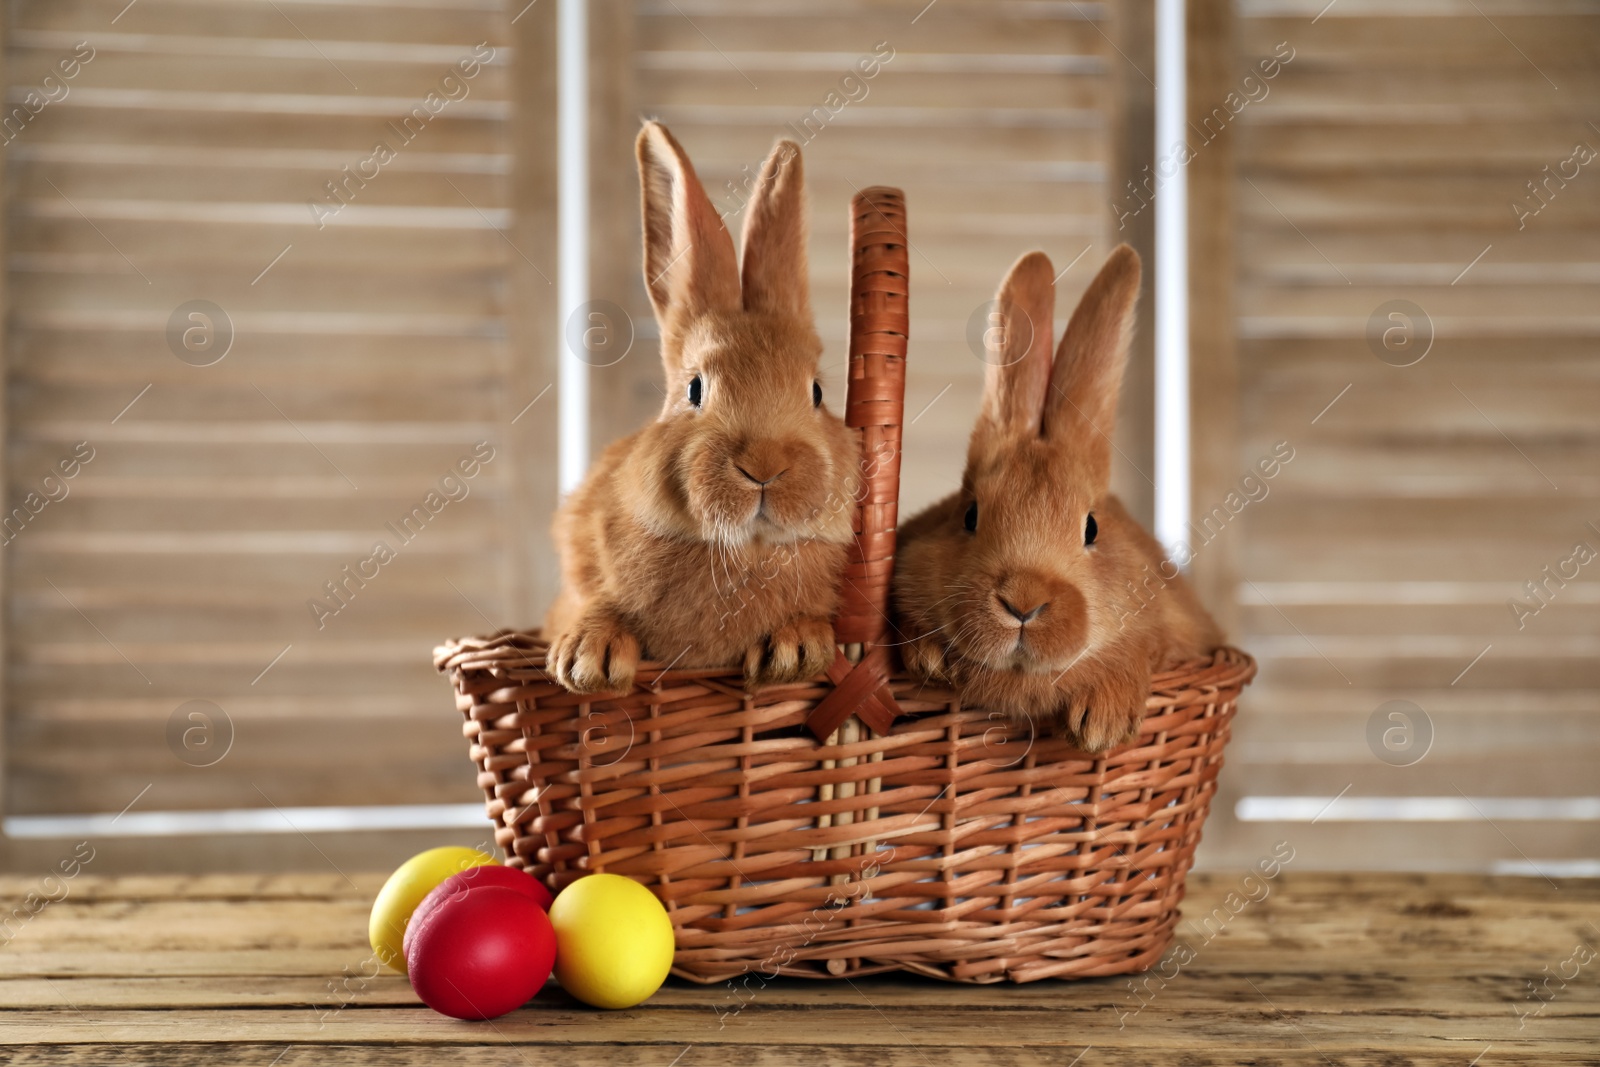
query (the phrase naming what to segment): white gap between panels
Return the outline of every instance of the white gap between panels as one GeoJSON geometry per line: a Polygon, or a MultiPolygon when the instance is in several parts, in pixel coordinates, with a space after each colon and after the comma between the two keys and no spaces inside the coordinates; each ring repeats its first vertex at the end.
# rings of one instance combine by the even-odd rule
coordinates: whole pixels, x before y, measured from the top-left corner
{"type": "Polygon", "coordinates": [[[17,839],[62,838],[159,837],[239,833],[309,833],[470,828],[488,829],[488,820],[482,803],[455,804],[248,808],[244,809],[11,816],[4,818],[4,835],[17,839]]]}
{"type": "Polygon", "coordinates": [[[1186,553],[1175,557],[1179,543],[1188,543],[1191,500],[1190,468],[1188,203],[1186,173],[1178,147],[1186,142],[1186,25],[1184,0],[1157,0],[1155,23],[1155,166],[1154,361],[1154,533],[1170,557],[1186,563],[1186,553]],[[1165,175],[1162,163],[1171,162],[1174,173],[1165,175]]]}
{"type": "Polygon", "coordinates": [[[557,19],[558,97],[557,177],[558,183],[558,310],[554,340],[558,357],[558,489],[563,496],[579,486],[589,466],[589,365],[568,343],[567,324],[589,299],[589,171],[588,33],[586,0],[560,0],[557,19]]]}
{"type": "Polygon", "coordinates": [[[1319,796],[1245,796],[1236,803],[1235,816],[1243,822],[1337,822],[1364,821],[1385,822],[1579,821],[1600,821],[1600,796],[1546,797],[1473,797],[1457,796],[1342,796],[1335,799],[1319,796]]]}

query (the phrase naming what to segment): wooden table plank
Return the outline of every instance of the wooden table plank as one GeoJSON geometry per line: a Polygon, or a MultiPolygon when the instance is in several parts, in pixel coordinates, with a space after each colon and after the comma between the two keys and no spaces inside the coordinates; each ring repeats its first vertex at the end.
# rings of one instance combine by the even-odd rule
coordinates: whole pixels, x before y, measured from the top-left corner
{"type": "MultiPolygon", "coordinates": [[[[438,1064],[443,1056],[485,1064],[531,1064],[555,1055],[564,1064],[834,1064],[1037,1063],[1061,1067],[1155,1063],[1399,1064],[1600,1063],[1600,957],[1583,964],[1565,985],[1553,978],[1539,1015],[1527,982],[1572,969],[1575,949],[1600,952],[1600,881],[1494,878],[1460,875],[1349,875],[1286,871],[1266,885],[1226,874],[1194,875],[1179,938],[1194,951],[1190,962],[1138,977],[971,988],[898,975],[836,982],[785,980],[704,986],[673,980],[644,1007],[614,1014],[587,1010],[553,986],[525,1008],[491,1024],[447,1020],[420,1007],[402,976],[375,972],[365,940],[366,911],[382,875],[79,878],[0,947],[0,1059],[17,1064],[161,1063],[322,1064],[438,1064]]],[[[0,901],[18,902],[37,882],[0,877],[0,901]]]]}
{"type": "Polygon", "coordinates": [[[1149,1009],[1123,1027],[1117,1013],[1102,1005],[1060,1005],[1050,1011],[991,1006],[955,1011],[945,1005],[886,1008],[874,1002],[875,983],[858,981],[858,1004],[817,1011],[756,1004],[725,1024],[708,1007],[647,1009],[600,1014],[561,996],[482,1025],[448,1019],[419,1006],[373,1010],[354,1008],[329,1013],[310,1008],[221,1009],[208,1011],[80,1009],[64,1003],[55,1010],[16,1010],[7,1014],[0,1044],[156,1042],[171,1038],[205,1039],[213,1043],[386,1044],[454,1045],[459,1043],[665,1045],[789,1045],[799,1047],[892,1047],[923,1044],[953,1047],[1074,1049],[1131,1042],[1153,1049],[1184,1050],[1195,1046],[1276,1052],[1311,1046],[1326,1051],[1369,1051],[1377,1041],[1388,1051],[1461,1051],[1474,1042],[1530,1050],[1594,1051],[1596,1016],[1592,1009],[1546,1014],[1518,1034],[1516,1018],[1508,1012],[1479,1015],[1452,1013],[1444,1019],[1378,1005],[1314,1008],[1302,1003],[1280,1012],[1259,998],[1220,1012],[1214,998],[1200,1012],[1149,1009]]]}
{"type": "MultiPolygon", "coordinates": [[[[1264,899],[1246,906],[1237,918],[1217,908],[1240,881],[1217,875],[1193,875],[1179,935],[1213,966],[1260,970],[1259,953],[1272,952],[1274,970],[1319,972],[1352,960],[1359,971],[1372,964],[1374,939],[1404,945],[1449,942],[1449,956],[1408,961],[1407,967],[1455,972],[1465,966],[1496,971],[1518,963],[1536,972],[1548,961],[1543,947],[1600,920],[1600,882],[1454,876],[1356,876],[1284,872],[1264,899]],[[1508,914],[1509,899],[1522,902],[1518,914],[1508,914]]],[[[177,900],[119,891],[113,885],[73,883],[70,897],[18,928],[5,951],[5,975],[234,974],[337,975],[344,967],[357,970],[370,954],[364,937],[370,893],[328,888],[321,894],[250,896],[243,880],[201,893],[187,879],[177,885],[187,895],[177,900]]],[[[380,880],[366,879],[374,893],[380,880]]]]}
{"type": "MultiPolygon", "coordinates": [[[[403,976],[389,973],[345,987],[328,977],[166,976],[128,978],[0,978],[0,1003],[9,1008],[57,1009],[69,1003],[83,1009],[236,1008],[315,1006],[324,1011],[350,1000],[361,1008],[416,1006],[418,1000],[403,976]]],[[[1198,966],[1179,981],[1159,987],[1163,1010],[1201,1012],[1214,1009],[1216,998],[1207,981],[1226,977],[1230,988],[1244,987],[1246,979],[1288,1001],[1384,1005],[1427,1014],[1488,1017],[1508,1014],[1518,987],[1496,976],[1478,974],[1342,973],[1289,974],[1259,968],[1253,971],[1224,971],[1198,966]]],[[[1069,990],[1051,982],[980,991],[884,975],[855,981],[880,1009],[990,1010],[1004,991],[1006,1007],[1050,1011],[1068,1006],[1132,1012],[1152,994],[1129,991],[1124,980],[1109,979],[1069,990]]],[[[762,987],[755,998],[762,1007],[793,1009],[859,1005],[860,994],[848,984],[784,980],[762,987]]],[[[720,986],[706,987],[674,979],[650,1000],[651,1007],[726,1013],[738,1011],[750,996],[720,986]]],[[[552,983],[540,998],[553,1004],[564,1000],[558,986],[552,983]]],[[[1556,1001],[1545,1014],[1570,1014],[1574,1008],[1556,1001]]]]}
{"type": "MultiPolygon", "coordinates": [[[[1241,1064],[1306,1067],[1460,1067],[1470,1062],[1462,1051],[1439,1053],[1408,1052],[1403,1058],[1388,1052],[1338,1053],[1336,1061],[1311,1048],[1284,1051],[1248,1049],[1215,1053],[1193,1048],[1177,1058],[1155,1058],[1144,1048],[1090,1047],[1074,1065],[1082,1049],[983,1049],[924,1045],[895,1048],[828,1048],[798,1049],[788,1046],[705,1046],[620,1049],[613,1045],[562,1046],[557,1061],[563,1067],[808,1067],[921,1067],[980,1064],[990,1067],[1142,1067],[1179,1063],[1184,1067],[1236,1067],[1241,1064]]],[[[229,1045],[223,1061],[216,1046],[188,1043],[152,1045],[87,1045],[18,1050],[8,1063],[23,1067],[101,1067],[109,1063],[153,1063],[168,1067],[212,1067],[219,1062],[246,1067],[437,1067],[444,1063],[489,1067],[544,1067],[544,1050],[490,1045],[407,1047],[351,1046],[229,1045]]],[[[1539,1051],[1506,1050],[1496,1046],[1480,1067],[1543,1067],[1558,1062],[1539,1051]]],[[[1570,1062],[1595,1062],[1590,1058],[1570,1062]]]]}

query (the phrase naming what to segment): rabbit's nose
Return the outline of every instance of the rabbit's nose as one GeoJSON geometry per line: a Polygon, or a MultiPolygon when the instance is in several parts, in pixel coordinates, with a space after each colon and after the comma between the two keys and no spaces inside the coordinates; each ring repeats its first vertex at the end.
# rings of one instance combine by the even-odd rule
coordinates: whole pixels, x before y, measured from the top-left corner
{"type": "Polygon", "coordinates": [[[1048,601],[1041,601],[1031,606],[1021,607],[1014,605],[1003,596],[998,596],[999,601],[1008,613],[1018,620],[1020,624],[1025,624],[1035,619],[1048,605],[1048,601]]]}
{"type": "Polygon", "coordinates": [[[775,481],[786,472],[787,468],[782,469],[764,477],[757,473],[753,472],[742,465],[736,464],[737,469],[751,482],[763,488],[775,481]]]}

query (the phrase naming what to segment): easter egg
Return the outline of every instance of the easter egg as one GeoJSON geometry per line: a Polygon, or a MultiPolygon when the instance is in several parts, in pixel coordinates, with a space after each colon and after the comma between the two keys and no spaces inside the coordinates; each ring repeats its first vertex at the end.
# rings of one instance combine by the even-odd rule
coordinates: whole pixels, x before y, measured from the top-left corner
{"type": "Polygon", "coordinates": [[[448,895],[416,921],[410,944],[408,976],[417,995],[433,1010],[460,1019],[490,1019],[510,1012],[530,1000],[548,980],[558,948],[549,918],[530,895],[504,886],[483,884],[448,895]]]}
{"type": "Polygon", "coordinates": [[[649,998],[667,977],[673,960],[674,934],[669,916],[658,898],[641,884],[618,874],[591,874],[571,883],[557,896],[549,911],[558,946],[555,973],[562,986],[576,998],[595,1007],[618,1009],[634,1006],[649,998]]]}
{"type": "Polygon", "coordinates": [[[493,885],[513,890],[529,897],[543,910],[548,910],[553,897],[543,883],[525,871],[495,864],[470,868],[451,876],[432,890],[415,909],[406,927],[403,942],[403,953],[408,969],[415,932],[424,921],[427,914],[452,898],[474,888],[493,885]]]}
{"type": "Polygon", "coordinates": [[[387,880],[375,899],[369,920],[369,940],[376,957],[391,969],[404,973],[406,965],[403,944],[406,927],[416,907],[437,886],[451,876],[468,868],[498,863],[493,857],[472,848],[452,846],[432,849],[414,856],[399,867],[387,880]]]}

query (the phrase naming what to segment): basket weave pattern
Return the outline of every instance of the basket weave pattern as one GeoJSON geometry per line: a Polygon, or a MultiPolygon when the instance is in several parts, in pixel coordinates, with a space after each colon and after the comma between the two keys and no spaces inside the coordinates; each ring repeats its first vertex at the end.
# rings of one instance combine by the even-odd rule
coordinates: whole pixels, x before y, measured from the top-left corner
{"type": "Polygon", "coordinates": [[[996,982],[1109,975],[1148,968],[1170,945],[1195,847],[1213,794],[1236,700],[1256,666],[1233,648],[1155,677],[1140,738],[1098,758],[892,671],[888,601],[893,566],[908,325],[908,260],[904,202],[898,190],[875,187],[857,194],[851,207],[850,379],[845,419],[863,445],[851,546],[834,631],[843,648],[825,677],[747,693],[740,672],[641,664],[633,692],[604,698],[570,694],[544,670],[545,644],[536,632],[452,641],[436,650],[435,665],[451,676],[497,843],[508,859],[560,888],[587,873],[604,871],[636,877],[664,901],[676,929],[675,974],[709,983],[753,972],[833,978],[901,969],[961,982],[996,982]]]}
{"type": "Polygon", "coordinates": [[[826,681],[746,693],[736,672],[640,669],[646,685],[619,699],[592,701],[568,693],[544,673],[538,635],[512,634],[455,642],[441,649],[438,665],[452,674],[487,810],[507,859],[560,887],[599,869],[638,878],[660,895],[678,931],[674,974],[707,983],[754,971],[824,977],[904,970],[969,982],[1096,976],[1144,969],[1158,960],[1171,940],[1185,879],[1212,795],[1238,692],[1254,673],[1254,662],[1235,650],[1157,677],[1140,739],[1103,757],[1088,757],[1066,742],[1019,728],[902,676],[891,683],[904,714],[886,735],[819,746],[803,723],[828,688],[826,681]]]}

